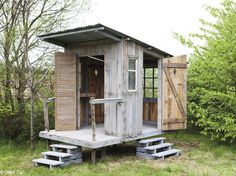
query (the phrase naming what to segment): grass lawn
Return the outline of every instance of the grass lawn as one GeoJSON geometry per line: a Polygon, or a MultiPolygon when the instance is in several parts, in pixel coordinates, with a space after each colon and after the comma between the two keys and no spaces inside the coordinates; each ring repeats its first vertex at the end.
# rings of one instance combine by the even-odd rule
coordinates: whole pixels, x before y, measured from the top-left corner
{"type": "Polygon", "coordinates": [[[151,175],[166,176],[208,176],[236,176],[236,148],[235,144],[230,146],[214,143],[207,138],[196,134],[192,134],[188,132],[178,132],[176,133],[169,133],[163,136],[167,136],[167,141],[175,144],[175,147],[182,150],[182,155],[177,158],[168,158],[164,160],[152,160],[140,159],[135,156],[135,143],[131,143],[119,145],[115,148],[108,149],[107,155],[108,156],[101,160],[95,165],[90,165],[90,154],[87,150],[83,154],[84,164],[76,165],[71,165],[64,168],[57,168],[50,170],[45,167],[34,167],[32,163],[32,159],[41,157],[40,153],[46,150],[46,144],[43,142],[39,142],[35,151],[31,151],[26,143],[17,145],[12,143],[0,142],[0,175],[38,175],[42,176],[47,175],[47,176],[72,175],[77,175],[81,176],[86,175],[102,175],[119,176],[128,175],[137,176],[142,175],[147,176],[151,175]]]}

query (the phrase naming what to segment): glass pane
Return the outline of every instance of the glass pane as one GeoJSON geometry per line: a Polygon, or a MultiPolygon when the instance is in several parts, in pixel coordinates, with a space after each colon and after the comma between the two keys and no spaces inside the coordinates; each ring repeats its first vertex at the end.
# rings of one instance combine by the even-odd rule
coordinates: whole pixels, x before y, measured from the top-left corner
{"type": "Polygon", "coordinates": [[[154,79],[154,88],[157,88],[158,86],[158,79],[154,79]]]}
{"type": "Polygon", "coordinates": [[[158,98],[158,89],[154,89],[154,98],[158,98]]]}
{"type": "Polygon", "coordinates": [[[135,72],[128,72],[128,89],[131,90],[135,90],[135,72]]]}
{"type": "Polygon", "coordinates": [[[153,89],[145,89],[145,97],[148,98],[152,98],[153,96],[153,89]]]}
{"type": "Polygon", "coordinates": [[[153,69],[151,68],[145,68],[145,77],[153,77],[153,69]]]}
{"type": "Polygon", "coordinates": [[[145,87],[149,87],[152,88],[153,86],[153,79],[147,79],[146,77],[145,82],[145,87]]]}
{"type": "Polygon", "coordinates": [[[156,68],[154,68],[154,77],[158,77],[158,69],[156,68]]]}
{"type": "Polygon", "coordinates": [[[129,70],[136,70],[136,60],[132,59],[129,59],[129,70]]]}

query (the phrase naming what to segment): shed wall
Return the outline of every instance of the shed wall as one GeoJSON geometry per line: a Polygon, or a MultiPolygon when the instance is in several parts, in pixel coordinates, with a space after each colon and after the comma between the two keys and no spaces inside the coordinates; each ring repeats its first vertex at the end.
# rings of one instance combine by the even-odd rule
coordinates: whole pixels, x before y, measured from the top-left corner
{"type": "MultiPolygon", "coordinates": [[[[104,98],[121,98],[124,93],[123,82],[123,55],[122,56],[123,50],[123,42],[115,42],[117,43],[106,41],[98,41],[96,42],[87,42],[79,44],[74,44],[69,46],[67,50],[69,52],[73,52],[77,53],[79,57],[88,56],[104,55],[104,85],[104,98]]],[[[105,104],[104,109],[104,121],[105,133],[109,135],[122,136],[123,126],[124,103],[116,106],[115,102],[110,104],[105,104]]]]}
{"type": "Polygon", "coordinates": [[[123,86],[124,92],[123,97],[125,101],[124,105],[123,118],[123,138],[129,138],[134,137],[140,134],[142,134],[143,112],[143,86],[142,88],[143,80],[143,51],[142,47],[130,41],[123,41],[123,56],[124,60],[123,67],[123,86]],[[136,59],[137,74],[136,77],[137,80],[136,85],[136,90],[134,91],[129,91],[128,88],[128,63],[129,59],[136,59]]]}

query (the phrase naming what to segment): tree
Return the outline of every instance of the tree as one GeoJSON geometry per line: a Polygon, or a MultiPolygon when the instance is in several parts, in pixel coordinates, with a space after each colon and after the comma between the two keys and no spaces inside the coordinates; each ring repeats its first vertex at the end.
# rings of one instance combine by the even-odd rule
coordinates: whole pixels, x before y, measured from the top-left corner
{"type": "Polygon", "coordinates": [[[188,113],[194,124],[200,128],[202,134],[209,135],[213,139],[219,139],[225,141],[235,141],[236,135],[236,3],[231,0],[224,0],[220,7],[208,7],[206,8],[212,17],[214,22],[205,21],[204,19],[200,19],[202,26],[200,27],[201,33],[199,34],[189,34],[189,38],[186,38],[179,34],[175,34],[175,37],[183,44],[193,49],[193,54],[189,57],[190,65],[188,71],[188,113]],[[196,40],[200,40],[203,45],[196,44],[196,40]]]}
{"type": "Polygon", "coordinates": [[[34,100],[36,92],[38,86],[43,83],[43,79],[48,72],[50,63],[39,67],[39,63],[47,63],[41,61],[50,56],[55,49],[44,43],[38,39],[37,35],[55,30],[59,30],[65,27],[68,22],[74,20],[72,17],[82,12],[87,10],[89,6],[88,1],[82,0],[77,1],[71,0],[34,0],[30,1],[26,0],[8,0],[1,2],[0,16],[5,17],[0,21],[1,39],[0,48],[3,52],[1,56],[5,66],[5,89],[4,93],[5,97],[5,102],[14,105],[13,100],[14,99],[17,105],[18,117],[17,127],[18,126],[18,134],[21,134],[23,119],[25,117],[26,91],[30,90],[31,94],[31,140],[33,140],[33,134],[34,100]],[[35,73],[39,68],[46,72],[39,75],[43,77],[37,77],[35,73]],[[13,98],[11,92],[14,92],[15,97],[13,98]]]}
{"type": "Polygon", "coordinates": [[[20,7],[21,1],[15,2],[17,1],[13,1],[12,4],[5,0],[6,1],[2,1],[0,5],[1,5],[0,16],[2,20],[0,22],[0,30],[2,35],[1,46],[1,55],[5,63],[5,79],[4,83],[5,93],[5,101],[6,103],[10,103],[12,108],[14,109],[13,98],[12,99],[11,86],[11,71],[12,67],[11,58],[12,49],[14,41],[16,29],[15,29],[19,22],[18,18],[20,14],[20,7]]]}

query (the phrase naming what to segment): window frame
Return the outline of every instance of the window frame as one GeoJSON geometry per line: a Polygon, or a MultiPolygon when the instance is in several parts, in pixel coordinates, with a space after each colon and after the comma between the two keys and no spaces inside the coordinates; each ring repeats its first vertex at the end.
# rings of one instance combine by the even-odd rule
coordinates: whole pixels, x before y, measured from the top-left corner
{"type": "Polygon", "coordinates": [[[129,58],[128,61],[128,92],[136,92],[137,90],[137,59],[135,58],[129,58]],[[130,89],[129,86],[129,73],[131,72],[135,73],[135,78],[134,76],[135,80],[135,86],[134,84],[135,88],[134,89],[130,89]],[[129,64],[130,60],[134,60],[135,62],[135,70],[133,70],[129,68],[129,64]]]}
{"type": "Polygon", "coordinates": [[[151,98],[158,98],[158,85],[157,83],[157,87],[155,87],[155,79],[158,82],[158,68],[154,67],[146,67],[144,68],[143,81],[143,97],[146,98],[150,99],[151,98]],[[146,69],[152,69],[152,76],[150,77],[151,76],[146,76],[146,69]],[[152,90],[152,96],[150,97],[146,97],[146,90],[152,90]],[[146,80],[152,80],[152,87],[147,87],[146,84],[146,80]],[[155,69],[157,69],[156,72],[157,70],[157,76],[155,76],[155,69]],[[155,91],[157,91],[157,97],[155,97],[155,91]]]}

